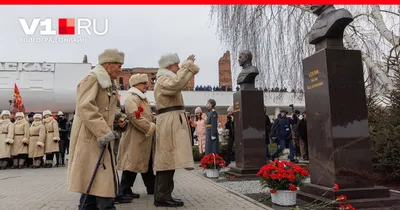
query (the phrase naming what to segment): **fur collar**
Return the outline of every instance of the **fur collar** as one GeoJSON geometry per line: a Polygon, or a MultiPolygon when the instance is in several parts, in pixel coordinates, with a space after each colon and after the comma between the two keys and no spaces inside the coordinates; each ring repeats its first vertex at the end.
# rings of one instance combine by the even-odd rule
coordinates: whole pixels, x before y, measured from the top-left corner
{"type": "Polygon", "coordinates": [[[138,95],[142,100],[146,99],[146,97],[140,90],[135,87],[131,87],[128,91],[130,93],[134,95],[138,95]]]}
{"type": "Polygon", "coordinates": [[[103,89],[106,89],[112,87],[113,83],[115,83],[116,82],[112,81],[109,75],[105,69],[102,65],[97,65],[95,68],[90,71],[90,73],[94,74],[97,78],[98,82],[103,89]]]}
{"type": "Polygon", "coordinates": [[[26,123],[26,120],[24,119],[20,120],[16,120],[14,124],[17,124],[15,125],[20,124],[26,123]]]}
{"type": "Polygon", "coordinates": [[[48,123],[52,121],[53,120],[55,119],[51,117],[47,117],[49,118],[43,119],[44,124],[45,123],[48,123]]]}
{"type": "Polygon", "coordinates": [[[42,125],[42,121],[36,121],[32,122],[32,125],[30,126],[37,126],[42,125]]]}
{"type": "Polygon", "coordinates": [[[11,123],[10,119],[6,119],[4,120],[0,120],[0,124],[2,124],[11,123]]]}
{"type": "Polygon", "coordinates": [[[173,72],[167,69],[164,69],[160,68],[157,73],[156,76],[157,79],[162,76],[167,75],[165,76],[176,77],[176,74],[173,72]]]}

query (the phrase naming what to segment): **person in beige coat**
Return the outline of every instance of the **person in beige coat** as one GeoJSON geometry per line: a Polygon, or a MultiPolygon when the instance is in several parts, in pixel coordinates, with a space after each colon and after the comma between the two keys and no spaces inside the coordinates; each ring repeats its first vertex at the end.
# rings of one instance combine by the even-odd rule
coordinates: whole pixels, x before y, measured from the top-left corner
{"type": "Polygon", "coordinates": [[[45,151],[46,157],[46,161],[44,165],[45,168],[49,168],[53,167],[53,165],[54,155],[59,152],[59,140],[60,142],[59,133],[59,129],[57,120],[55,120],[52,116],[52,112],[49,110],[45,110],[43,113],[43,118],[44,116],[43,123],[44,125],[46,130],[45,151]]]}
{"type": "MultiPolygon", "coordinates": [[[[95,68],[91,70],[88,76],[81,80],[77,87],[76,103],[76,107],[74,119],[70,136],[70,146],[67,176],[68,181],[68,190],[74,192],[82,193],[79,206],[88,209],[111,210],[116,209],[114,205],[114,199],[116,196],[118,183],[112,141],[119,137],[117,133],[113,131],[113,124],[116,115],[118,98],[117,85],[115,80],[122,71],[121,68],[124,61],[124,53],[114,49],[108,49],[99,55],[98,60],[99,64],[95,68]],[[85,195],[101,152],[102,148],[106,148],[99,168],[96,174],[89,194],[85,195]],[[86,203],[83,202],[86,196],[86,203]]],[[[127,124],[121,121],[120,126],[123,127],[127,124]]]]}
{"type": "Polygon", "coordinates": [[[7,110],[3,110],[0,115],[0,169],[6,169],[8,162],[9,158],[11,158],[11,149],[12,145],[14,142],[14,124],[10,121],[10,117],[11,113],[7,110]]]}
{"type": "Polygon", "coordinates": [[[14,123],[14,143],[12,147],[11,148],[11,154],[13,158],[13,168],[20,168],[20,169],[24,167],[25,161],[28,157],[29,132],[29,126],[30,128],[28,121],[25,120],[25,117],[23,112],[17,112],[15,116],[16,117],[16,121],[14,123]]]}
{"type": "Polygon", "coordinates": [[[154,91],[154,96],[157,107],[156,134],[156,141],[154,163],[154,171],[156,171],[156,184],[154,202],[154,206],[161,206],[174,207],[183,206],[184,204],[181,200],[172,198],[172,192],[174,188],[174,182],[173,177],[176,169],[184,168],[187,169],[194,169],[194,163],[192,150],[190,129],[186,114],[182,95],[181,91],[187,84],[199,71],[199,67],[194,64],[195,56],[193,55],[189,56],[187,60],[182,63],[181,68],[179,68],[180,59],[177,54],[168,53],[162,56],[158,61],[160,69],[158,71],[156,76],[157,78],[154,91]]]}
{"type": "Polygon", "coordinates": [[[41,160],[43,159],[46,136],[45,126],[43,124],[42,119],[42,115],[40,114],[35,114],[33,117],[34,120],[31,125],[29,129],[29,140],[28,157],[33,159],[31,168],[40,168],[41,160]]]}
{"type": "Polygon", "coordinates": [[[141,173],[142,178],[147,190],[147,194],[154,194],[154,184],[155,176],[153,172],[151,155],[152,151],[153,135],[156,127],[154,122],[151,108],[145,94],[148,83],[148,76],[145,74],[136,74],[131,76],[129,81],[131,88],[127,91],[131,94],[126,99],[124,104],[125,108],[125,112],[129,121],[128,128],[122,135],[119,146],[119,151],[117,169],[123,171],[121,181],[122,194],[127,195],[131,195],[135,198],[139,198],[138,194],[133,193],[132,188],[138,172],[141,173]]]}

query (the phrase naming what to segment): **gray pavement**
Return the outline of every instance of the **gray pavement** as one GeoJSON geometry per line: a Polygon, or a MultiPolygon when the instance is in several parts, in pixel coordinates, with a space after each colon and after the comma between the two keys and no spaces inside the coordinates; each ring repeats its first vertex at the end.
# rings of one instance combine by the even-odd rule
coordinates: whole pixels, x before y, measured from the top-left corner
{"type": "MultiPolygon", "coordinates": [[[[76,210],[78,204],[79,194],[68,191],[66,185],[66,167],[59,168],[23,169],[9,169],[0,171],[0,210],[76,210]]],[[[208,180],[191,171],[177,170],[175,174],[175,185],[174,196],[182,199],[185,203],[185,207],[175,208],[156,208],[153,204],[153,196],[147,195],[140,174],[137,178],[133,189],[135,193],[141,194],[141,198],[133,200],[133,203],[116,205],[119,210],[137,209],[141,210],[154,209],[181,209],[206,210],[210,209],[227,210],[238,210],[242,209],[251,210],[266,209],[256,202],[231,192],[225,188],[218,185],[214,182],[208,180]]]]}

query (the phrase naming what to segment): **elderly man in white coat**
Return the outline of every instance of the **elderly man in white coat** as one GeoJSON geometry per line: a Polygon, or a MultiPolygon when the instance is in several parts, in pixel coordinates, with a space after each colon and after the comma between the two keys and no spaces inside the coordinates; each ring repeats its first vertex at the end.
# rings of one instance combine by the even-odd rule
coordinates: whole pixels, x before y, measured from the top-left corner
{"type": "Polygon", "coordinates": [[[194,166],[191,141],[190,126],[186,114],[182,95],[181,91],[187,84],[199,71],[199,67],[194,64],[195,56],[193,55],[189,56],[187,60],[182,63],[181,68],[179,68],[180,59],[177,54],[168,53],[162,56],[158,61],[160,69],[158,70],[154,93],[155,101],[157,106],[156,133],[156,141],[154,163],[154,171],[156,171],[156,183],[154,199],[154,205],[158,206],[177,207],[185,205],[182,200],[172,198],[172,192],[174,188],[174,182],[173,177],[176,169],[184,168],[193,170],[194,166]]]}
{"type": "MultiPolygon", "coordinates": [[[[98,56],[99,64],[77,85],[76,110],[70,138],[70,149],[67,175],[69,191],[82,193],[80,201],[80,207],[84,209],[115,210],[114,201],[118,188],[118,183],[112,142],[118,137],[117,133],[113,131],[113,124],[116,116],[118,96],[116,80],[121,72],[121,67],[124,62],[124,53],[114,49],[107,49],[98,56]],[[85,195],[103,147],[105,151],[93,182],[90,192],[85,195]]],[[[119,122],[119,126],[125,127],[127,121],[119,122]]]]}
{"type": "Polygon", "coordinates": [[[124,195],[130,195],[134,198],[140,198],[139,194],[133,193],[132,188],[137,175],[140,172],[148,194],[154,194],[154,182],[155,178],[152,167],[152,158],[151,158],[153,142],[153,134],[156,127],[153,121],[153,114],[145,93],[148,86],[148,76],[145,74],[136,74],[131,76],[129,81],[131,88],[127,91],[130,93],[125,102],[125,112],[129,121],[126,131],[122,135],[119,146],[119,150],[117,162],[117,169],[123,171],[122,175],[121,184],[122,191],[124,195]]]}

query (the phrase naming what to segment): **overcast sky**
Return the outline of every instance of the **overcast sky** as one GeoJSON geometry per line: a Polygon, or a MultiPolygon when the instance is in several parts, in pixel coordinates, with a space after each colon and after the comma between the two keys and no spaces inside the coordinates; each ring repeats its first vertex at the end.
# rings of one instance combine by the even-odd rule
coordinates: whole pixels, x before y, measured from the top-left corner
{"type": "MultiPolygon", "coordinates": [[[[227,49],[222,46],[217,38],[215,25],[211,24],[209,16],[209,6],[1,6],[0,11],[1,16],[0,23],[0,44],[1,48],[0,53],[1,62],[68,62],[81,63],[84,55],[88,55],[88,63],[97,64],[97,56],[106,48],[117,48],[126,54],[124,67],[158,67],[158,60],[161,54],[168,52],[177,52],[183,61],[189,54],[195,54],[197,58],[196,62],[201,68],[200,72],[196,77],[196,85],[207,84],[218,85],[218,60],[227,49]],[[84,31],[82,36],[86,37],[87,43],[19,43],[19,38],[26,37],[18,19],[26,18],[28,26],[34,18],[51,18],[53,27],[56,31],[58,26],[57,19],[66,18],[89,18],[98,20],[99,32],[104,28],[104,19],[109,18],[109,32],[103,36],[87,36],[84,31]]],[[[38,28],[34,37],[40,37],[38,28]]]]}

